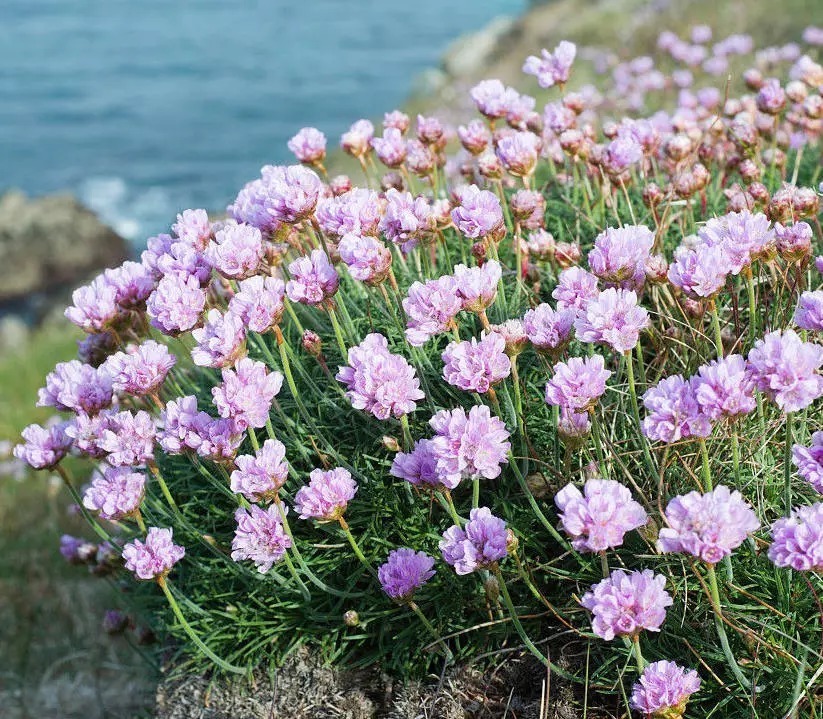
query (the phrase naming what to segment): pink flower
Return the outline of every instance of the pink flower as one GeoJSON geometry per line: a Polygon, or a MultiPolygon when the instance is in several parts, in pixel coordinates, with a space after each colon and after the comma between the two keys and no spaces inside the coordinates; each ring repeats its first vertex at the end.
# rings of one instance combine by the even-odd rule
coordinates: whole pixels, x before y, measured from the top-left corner
{"type": "Polygon", "coordinates": [[[344,151],[356,157],[361,157],[365,155],[369,152],[371,139],[374,137],[374,126],[369,120],[361,119],[351,125],[350,129],[341,136],[341,146],[344,151]]]}
{"type": "Polygon", "coordinates": [[[205,326],[192,330],[192,336],[198,344],[191,351],[192,360],[199,366],[219,368],[231,365],[244,353],[246,334],[242,319],[231,312],[222,313],[217,309],[212,309],[208,312],[205,326]]]}
{"type": "Polygon", "coordinates": [[[216,231],[215,236],[206,249],[205,256],[214,268],[223,276],[233,279],[243,279],[255,274],[265,255],[261,232],[257,227],[240,223],[227,223],[222,230],[216,231]]]}
{"type": "Polygon", "coordinates": [[[588,261],[592,272],[603,281],[627,289],[639,289],[644,284],[646,263],[649,259],[655,235],[645,226],[626,226],[621,228],[608,228],[596,237],[594,248],[588,255],[588,261]]]}
{"type": "Polygon", "coordinates": [[[212,394],[219,416],[233,420],[237,432],[242,432],[249,428],[259,428],[265,426],[268,419],[273,399],[280,391],[284,376],[278,371],[269,372],[265,364],[246,357],[239,360],[232,369],[226,368],[222,370],[223,383],[212,388],[212,394]]]}
{"type": "Polygon", "coordinates": [[[823,290],[815,291],[804,291],[800,298],[794,314],[794,322],[799,328],[815,332],[823,332],[823,290]]]}
{"type": "Polygon", "coordinates": [[[646,666],[640,678],[633,687],[631,698],[631,707],[647,716],[666,717],[669,710],[672,717],[681,716],[689,697],[700,689],[701,681],[696,671],[686,669],[670,661],[657,661],[646,666]]]}
{"type": "Polygon", "coordinates": [[[611,576],[595,585],[581,598],[581,605],[593,613],[592,626],[594,633],[608,641],[612,640],[617,636],[635,636],[643,630],[658,632],[666,616],[666,608],[673,604],[671,597],[665,589],[666,579],[663,575],[656,575],[650,570],[637,571],[629,573],[619,569],[612,572],[611,576]]]}
{"type": "Polygon", "coordinates": [[[470,518],[463,529],[455,524],[443,534],[439,545],[444,561],[453,567],[458,575],[467,575],[479,568],[487,567],[505,558],[508,553],[508,535],[505,521],[491,514],[490,508],[485,507],[471,509],[470,518]]]}
{"type": "Polygon", "coordinates": [[[172,230],[181,241],[198,250],[204,250],[211,236],[211,225],[209,221],[207,212],[202,209],[188,209],[177,215],[177,223],[172,225],[172,230]]]}
{"type": "Polygon", "coordinates": [[[399,602],[408,601],[418,589],[434,576],[434,559],[423,552],[416,552],[408,547],[390,551],[387,561],[378,568],[378,578],[384,592],[391,598],[399,602]]]}
{"type": "Polygon", "coordinates": [[[656,386],[650,388],[644,393],[642,400],[647,413],[642,426],[643,433],[649,440],[670,443],[692,437],[705,438],[711,433],[712,425],[708,416],[702,410],[697,400],[695,391],[698,381],[694,378],[688,381],[678,374],[661,380],[656,386]]]}
{"type": "Polygon", "coordinates": [[[68,452],[72,445],[72,438],[66,434],[66,423],[57,423],[45,427],[32,423],[21,432],[24,442],[15,446],[13,452],[15,457],[23,461],[36,470],[49,469],[57,465],[68,452]]]}
{"type": "Polygon", "coordinates": [[[275,277],[258,275],[239,282],[239,290],[231,299],[229,305],[229,312],[239,317],[248,330],[260,333],[266,332],[280,322],[284,309],[285,283],[280,279],[275,277]]]}
{"type": "Polygon", "coordinates": [[[488,79],[480,82],[470,90],[470,95],[479,112],[490,119],[496,119],[506,117],[510,104],[518,95],[517,91],[510,87],[505,87],[501,81],[496,79],[488,79]]]}
{"type": "Polygon", "coordinates": [[[549,88],[557,84],[564,85],[568,80],[571,68],[575,58],[577,49],[575,44],[567,41],[561,41],[556,47],[552,53],[545,49],[541,50],[541,57],[529,56],[524,63],[522,70],[525,74],[536,76],[541,88],[549,88]]]}
{"type": "Polygon", "coordinates": [[[144,465],[154,459],[154,446],[156,435],[156,428],[154,420],[148,412],[140,410],[135,413],[125,411],[108,414],[96,445],[107,454],[106,461],[114,467],[144,465]]]}
{"type": "Polygon", "coordinates": [[[445,275],[435,280],[427,280],[425,284],[416,281],[410,286],[407,297],[403,299],[402,304],[407,317],[406,337],[412,346],[422,346],[430,338],[447,330],[463,306],[463,300],[459,295],[457,282],[453,277],[445,275]]]}
{"type": "Polygon", "coordinates": [[[230,479],[231,490],[246,497],[251,502],[266,502],[273,501],[279,490],[285,483],[288,477],[289,468],[285,458],[285,447],[280,441],[268,438],[254,455],[240,455],[235,458],[236,469],[232,472],[230,479]]]}
{"type": "Polygon", "coordinates": [[[289,273],[292,278],[286,285],[286,292],[291,301],[317,306],[336,293],[339,285],[339,276],[325,253],[320,249],[314,249],[310,256],[299,257],[289,265],[289,273]]]}
{"type": "Polygon", "coordinates": [[[103,469],[103,473],[95,475],[83,498],[83,505],[88,509],[98,513],[101,518],[109,520],[119,520],[133,515],[139,508],[145,493],[145,475],[141,472],[137,472],[129,467],[108,467],[103,469]]]}
{"type": "Polygon", "coordinates": [[[520,131],[508,134],[501,138],[497,144],[496,153],[501,162],[509,173],[517,177],[528,177],[534,172],[541,147],[541,139],[533,133],[528,131],[520,131]]]}
{"type": "Polygon", "coordinates": [[[756,407],[756,401],[754,397],[754,382],[748,370],[745,359],[740,355],[730,355],[701,366],[698,370],[698,375],[691,380],[696,399],[703,413],[714,421],[724,418],[733,419],[752,412],[756,407]]]}
{"type": "Polygon", "coordinates": [[[563,270],[560,274],[556,288],[552,291],[552,296],[557,302],[557,311],[571,309],[577,311],[584,310],[590,300],[594,299],[599,295],[598,278],[594,275],[579,267],[570,267],[563,270]]]}
{"type": "Polygon", "coordinates": [[[823,502],[812,505],[796,508],[790,516],[777,520],[772,527],[772,543],[768,552],[769,559],[778,567],[789,567],[798,571],[823,571],[823,502]]]}
{"type": "Polygon", "coordinates": [[[416,442],[412,451],[408,453],[399,452],[395,455],[390,472],[392,476],[402,479],[416,486],[421,485],[435,486],[442,484],[449,489],[454,489],[460,480],[448,483],[442,482],[437,470],[437,457],[432,440],[426,439],[421,439],[416,442]]]}
{"type": "Polygon", "coordinates": [[[383,138],[372,138],[371,144],[381,162],[388,167],[393,168],[397,168],[403,163],[406,158],[407,150],[406,143],[400,130],[391,127],[384,130],[383,138]]]}
{"type": "Polygon", "coordinates": [[[471,267],[461,264],[455,266],[453,274],[457,289],[458,296],[462,299],[464,310],[479,313],[489,307],[494,301],[497,294],[498,284],[502,275],[502,269],[498,261],[489,260],[479,267],[471,267]]]}
{"type": "Polygon", "coordinates": [[[94,415],[111,404],[113,394],[111,377],[104,368],[95,368],[75,360],[58,363],[53,371],[47,375],[45,387],[39,390],[37,407],[53,406],[60,411],[69,411],[94,415]]]}
{"type": "Polygon", "coordinates": [[[191,275],[168,275],[159,281],[156,289],[150,296],[147,302],[147,313],[152,325],[165,334],[172,335],[189,330],[198,323],[205,306],[206,297],[197,278],[191,275]]]}
{"type": "Polygon", "coordinates": [[[309,484],[300,488],[294,497],[294,510],[299,513],[301,519],[313,519],[325,521],[335,521],[341,518],[346,509],[348,503],[356,494],[358,487],[348,471],[342,468],[335,468],[328,471],[317,469],[311,471],[309,484]]]}
{"type": "Polygon", "coordinates": [[[606,389],[606,382],[612,373],[606,369],[603,357],[598,355],[583,359],[576,357],[571,358],[565,363],[556,363],[553,369],[553,377],[547,382],[545,390],[545,400],[549,404],[577,412],[587,411],[594,407],[606,389]]]}
{"type": "Polygon", "coordinates": [[[631,351],[638,342],[640,332],[650,325],[648,312],[637,304],[636,292],[622,289],[609,288],[600,293],[597,297],[590,300],[575,321],[575,329],[578,339],[583,342],[590,342],[608,345],[618,352],[625,353],[631,351]]]}
{"type": "Polygon", "coordinates": [[[424,237],[434,231],[435,224],[432,207],[424,196],[414,197],[409,193],[390,188],[386,193],[386,205],[385,212],[380,221],[379,228],[388,240],[399,246],[403,252],[408,252],[424,237]]]}
{"type": "Polygon", "coordinates": [[[323,232],[333,237],[341,237],[349,233],[357,235],[376,235],[381,216],[380,202],[375,191],[362,188],[356,188],[337,196],[321,199],[318,204],[316,212],[316,218],[323,232]]]}
{"type": "Polygon", "coordinates": [[[511,362],[505,352],[506,346],[505,339],[499,334],[493,332],[489,334],[484,333],[479,341],[475,338],[462,342],[451,342],[442,355],[444,366],[443,375],[448,383],[466,391],[485,393],[489,391],[494,384],[509,376],[511,369],[511,362]]]}
{"type": "Polygon", "coordinates": [[[585,484],[583,493],[572,484],[568,484],[555,495],[555,503],[560,510],[560,518],[563,529],[573,538],[572,545],[579,551],[599,552],[621,546],[626,533],[644,525],[648,518],[642,506],[633,499],[629,490],[614,480],[590,479],[585,484]]]}
{"type": "Polygon", "coordinates": [[[529,340],[537,350],[545,352],[557,352],[568,343],[571,338],[575,317],[575,312],[569,309],[556,311],[548,304],[542,303],[536,307],[527,311],[523,319],[523,326],[529,340]]]}
{"type": "Polygon", "coordinates": [[[166,346],[149,339],[138,346],[130,348],[125,352],[118,352],[112,355],[101,365],[111,378],[113,390],[137,396],[143,396],[157,391],[163,383],[169,371],[176,364],[176,359],[166,346]]]}
{"type": "Polygon", "coordinates": [[[371,285],[379,284],[387,277],[391,268],[392,258],[390,250],[379,240],[373,237],[350,234],[345,234],[341,240],[338,247],[342,261],[346,264],[352,277],[371,285]]]}
{"type": "Polygon", "coordinates": [[[124,546],[122,553],[126,569],[130,570],[140,579],[147,580],[158,579],[166,576],[175,564],[182,559],[185,554],[185,548],[173,543],[173,529],[167,528],[149,527],[145,541],[136,539],[124,546]]]}
{"type": "Polygon", "coordinates": [[[308,164],[317,164],[322,163],[326,155],[326,138],[324,134],[316,128],[310,127],[303,127],[295,136],[291,138],[287,144],[288,148],[295,156],[299,161],[308,164]]]}
{"type": "Polygon", "coordinates": [[[658,547],[661,552],[680,552],[689,554],[709,564],[716,564],[731,553],[745,541],[749,534],[757,530],[760,524],[754,512],[738,491],[731,492],[728,487],[722,485],[703,495],[695,491],[672,499],[667,506],[665,516],[668,526],[659,531],[658,547]]]}
{"type": "Polygon", "coordinates": [[[503,228],[503,214],[499,200],[493,193],[486,190],[481,190],[475,185],[470,185],[462,190],[459,197],[460,204],[452,210],[451,214],[453,222],[460,232],[467,237],[474,239],[479,239],[498,232],[503,228]]]}
{"type": "Polygon", "coordinates": [[[730,270],[728,260],[723,250],[720,246],[699,245],[696,249],[679,248],[675,253],[675,261],[669,266],[668,277],[674,286],[679,288],[690,297],[695,299],[712,298],[723,288],[730,270]]]}
{"type": "Polygon", "coordinates": [[[234,561],[251,560],[261,574],[267,573],[276,562],[280,561],[292,545],[291,539],[285,531],[279,509],[273,505],[265,510],[252,504],[248,509],[238,508],[235,512],[236,529],[232,544],[231,556],[234,561]]]}
{"type": "Polygon", "coordinates": [[[793,461],[798,470],[798,474],[805,480],[817,491],[823,494],[823,431],[813,432],[811,439],[811,444],[807,447],[797,444],[793,446],[792,453],[793,461]]]}

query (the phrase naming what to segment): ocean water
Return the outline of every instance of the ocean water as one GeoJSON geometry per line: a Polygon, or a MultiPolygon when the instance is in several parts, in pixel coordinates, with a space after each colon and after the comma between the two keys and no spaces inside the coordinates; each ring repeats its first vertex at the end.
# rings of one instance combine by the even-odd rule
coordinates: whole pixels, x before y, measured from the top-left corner
{"type": "Polygon", "coordinates": [[[223,208],[263,164],[290,162],[286,141],[303,125],[313,125],[326,132],[331,146],[352,121],[393,109],[408,96],[416,74],[436,64],[449,43],[459,35],[479,28],[497,16],[518,14],[527,0],[177,0],[1,0],[0,5],[0,188],[17,187],[34,196],[68,189],[136,243],[166,227],[176,212],[185,207],[223,208]]]}

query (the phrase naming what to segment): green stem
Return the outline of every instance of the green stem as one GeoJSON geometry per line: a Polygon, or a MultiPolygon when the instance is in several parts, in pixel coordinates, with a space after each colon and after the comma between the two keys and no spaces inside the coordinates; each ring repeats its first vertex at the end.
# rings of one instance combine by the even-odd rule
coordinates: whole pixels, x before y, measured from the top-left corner
{"type": "Polygon", "coordinates": [[[134,512],[134,518],[141,532],[145,535],[147,534],[147,528],[141,512],[139,508],[134,512]]]}
{"type": "Polygon", "coordinates": [[[747,689],[751,689],[751,683],[743,674],[731,650],[723,621],[723,619],[716,573],[713,565],[707,565],[708,576],[716,629],[724,655],[730,668],[740,684],[747,689]]]}
{"type": "Polygon", "coordinates": [[[444,505],[456,526],[461,527],[463,526],[464,522],[459,515],[456,510],[450,490],[444,488],[441,492],[436,493],[443,498],[444,505]]]}
{"type": "Polygon", "coordinates": [[[479,506],[480,482],[479,478],[475,477],[472,481],[472,508],[478,508],[479,506]]]}
{"type": "Polygon", "coordinates": [[[403,414],[400,418],[401,425],[404,439],[405,448],[404,448],[406,452],[410,452],[414,446],[414,442],[410,431],[409,422],[407,415],[403,414]]]}
{"type": "Polygon", "coordinates": [[[635,634],[632,639],[633,650],[637,666],[638,672],[641,676],[646,666],[646,663],[643,657],[640,644],[639,634],[635,634]]]}
{"type": "Polygon", "coordinates": [[[340,517],[338,521],[351,547],[358,559],[370,573],[375,577],[377,577],[377,573],[369,561],[362,552],[347,523],[343,517],[340,517]]]}
{"type": "Polygon", "coordinates": [[[55,469],[63,481],[73,500],[87,521],[98,536],[105,541],[110,541],[111,537],[90,512],[86,508],[79,494],[75,488],[67,471],[61,464],[56,464],[55,469]]]}
{"type": "Polygon", "coordinates": [[[711,477],[710,463],[707,446],[705,438],[699,438],[698,441],[701,456],[702,474],[704,485],[704,492],[711,492],[713,488],[712,475],[711,477]]]}
{"type": "Polygon", "coordinates": [[[627,372],[632,410],[637,427],[645,461],[651,477],[657,477],[657,471],[649,449],[648,442],[642,430],[642,425],[639,412],[635,377],[633,356],[631,351],[625,352],[627,372]]]}
{"type": "Polygon", "coordinates": [[[440,634],[435,627],[431,624],[417,604],[412,599],[407,602],[409,608],[414,612],[429,632],[441,646],[449,663],[453,662],[453,654],[442,638],[440,634]]]}
{"type": "Polygon", "coordinates": [[[750,344],[754,343],[755,338],[757,334],[757,321],[758,315],[756,307],[756,300],[752,269],[751,266],[744,268],[744,272],[747,289],[749,312],[749,340],[750,344]]]}
{"type": "Polygon", "coordinates": [[[157,466],[154,462],[149,462],[149,468],[157,481],[163,495],[173,512],[179,516],[180,512],[178,507],[170,492],[167,484],[163,478],[157,466]]]}
{"type": "Polygon", "coordinates": [[[590,413],[592,425],[592,436],[595,446],[595,450],[598,460],[598,466],[601,474],[604,479],[608,479],[608,468],[605,459],[605,453],[604,453],[601,441],[600,424],[596,409],[590,413]]]}
{"type": "Polygon", "coordinates": [[[710,307],[714,337],[714,341],[718,359],[724,358],[724,351],[718,309],[715,300],[710,300],[710,307]]]}
{"type": "Polygon", "coordinates": [[[335,310],[332,306],[328,306],[328,313],[332,324],[336,339],[339,348],[344,362],[347,360],[348,352],[345,341],[343,337],[342,330],[335,310]]]}
{"type": "Polygon", "coordinates": [[[287,552],[283,557],[284,561],[291,575],[298,584],[303,597],[306,602],[310,601],[311,597],[310,591],[297,572],[287,552]]]}
{"type": "Polygon", "coordinates": [[[793,421],[793,413],[787,413],[786,418],[785,443],[784,454],[784,485],[785,507],[786,514],[790,516],[792,509],[792,488],[791,484],[792,464],[793,421]]]}
{"type": "Polygon", "coordinates": [[[192,641],[201,651],[206,656],[219,667],[225,671],[237,674],[246,674],[246,669],[231,664],[218,657],[199,637],[185,618],[164,577],[159,577],[157,581],[164,593],[176,618],[186,633],[192,641]]]}
{"type": "Polygon", "coordinates": [[[741,489],[740,460],[740,451],[738,434],[736,429],[733,429],[731,435],[733,466],[733,470],[735,478],[736,488],[741,489]]]}

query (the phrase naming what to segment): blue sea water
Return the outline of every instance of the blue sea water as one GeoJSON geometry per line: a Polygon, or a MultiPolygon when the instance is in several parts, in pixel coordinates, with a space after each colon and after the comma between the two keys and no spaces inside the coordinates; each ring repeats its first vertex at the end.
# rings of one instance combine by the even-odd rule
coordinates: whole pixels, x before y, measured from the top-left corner
{"type": "Polygon", "coordinates": [[[393,109],[407,97],[416,74],[437,63],[448,44],[461,34],[478,29],[497,16],[518,14],[527,0],[112,0],[1,0],[0,5],[0,188],[17,187],[36,195],[69,189],[124,234],[138,243],[149,234],[163,230],[177,211],[186,207],[223,208],[242,184],[256,175],[261,164],[289,162],[286,140],[303,125],[317,126],[334,142],[353,120],[393,109]]]}

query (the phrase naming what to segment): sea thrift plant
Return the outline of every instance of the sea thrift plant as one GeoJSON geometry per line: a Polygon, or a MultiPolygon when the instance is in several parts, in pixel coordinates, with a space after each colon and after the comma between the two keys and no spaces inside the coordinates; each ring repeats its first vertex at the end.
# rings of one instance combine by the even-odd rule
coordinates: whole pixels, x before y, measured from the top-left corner
{"type": "Polygon", "coordinates": [[[529,57],[519,81],[481,80],[448,107],[413,118],[398,110],[386,114],[381,128],[359,119],[338,140],[354,169],[343,176],[322,132],[295,126],[288,149],[301,165],[263,165],[223,211],[185,210],[134,259],[101,274],[75,293],[66,317],[83,334],[75,358],[58,356],[37,398],[41,413],[13,451],[16,459],[61,481],[89,537],[62,539],[59,549],[69,562],[111,579],[162,639],[163,656],[183,656],[196,671],[267,672],[305,644],[340,665],[375,666],[398,676],[445,675],[449,664],[527,652],[539,663],[550,705],[561,691],[596,716],[634,711],[651,718],[812,716],[820,693],[820,630],[823,355],[820,137],[823,108],[819,29],[795,44],[755,50],[753,39],[733,29],[701,25],[661,34],[656,54],[625,58],[566,41],[529,57]]]}

